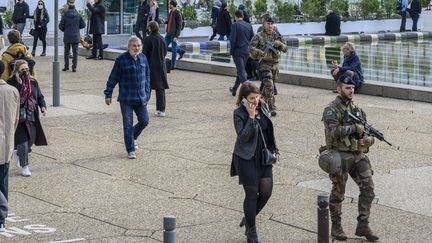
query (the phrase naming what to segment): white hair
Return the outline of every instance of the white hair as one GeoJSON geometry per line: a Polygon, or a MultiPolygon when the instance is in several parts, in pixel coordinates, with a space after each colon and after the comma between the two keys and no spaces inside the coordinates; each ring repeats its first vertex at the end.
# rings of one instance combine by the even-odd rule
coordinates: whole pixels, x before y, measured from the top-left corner
{"type": "Polygon", "coordinates": [[[139,44],[142,44],[141,39],[135,36],[133,36],[129,38],[128,41],[128,48],[133,42],[137,42],[137,41],[141,43],[139,44]]]}

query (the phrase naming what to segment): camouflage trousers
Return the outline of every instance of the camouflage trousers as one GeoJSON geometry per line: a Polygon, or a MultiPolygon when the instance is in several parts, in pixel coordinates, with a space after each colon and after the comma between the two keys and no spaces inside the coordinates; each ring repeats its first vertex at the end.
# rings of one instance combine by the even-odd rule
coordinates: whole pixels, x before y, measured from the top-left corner
{"type": "Polygon", "coordinates": [[[342,160],[342,172],[335,174],[329,176],[332,182],[332,190],[330,196],[329,208],[332,222],[341,222],[342,207],[342,203],[344,199],[345,189],[348,173],[358,186],[360,191],[358,202],[358,214],[357,220],[360,225],[367,225],[370,214],[371,205],[375,196],[374,191],[374,184],[372,179],[373,171],[369,160],[367,156],[363,154],[352,153],[348,152],[340,152],[342,160]]]}
{"type": "Polygon", "coordinates": [[[259,74],[264,86],[262,93],[263,97],[265,101],[268,105],[270,112],[276,110],[274,92],[274,83],[277,81],[279,72],[279,65],[278,63],[274,63],[266,62],[262,61],[264,62],[261,62],[258,68],[259,74]]]}

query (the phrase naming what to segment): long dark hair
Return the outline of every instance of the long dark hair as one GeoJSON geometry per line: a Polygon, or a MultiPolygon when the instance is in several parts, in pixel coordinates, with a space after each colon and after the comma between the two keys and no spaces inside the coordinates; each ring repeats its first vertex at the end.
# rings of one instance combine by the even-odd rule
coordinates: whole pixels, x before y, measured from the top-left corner
{"type": "MultiPolygon", "coordinates": [[[[43,7],[40,11],[38,7],[36,7],[35,12],[36,13],[40,13],[40,19],[44,19],[43,18],[47,12],[45,4],[43,0],[39,0],[38,2],[38,6],[40,2],[41,3],[43,4],[43,7]]],[[[34,16],[35,18],[36,20],[36,16],[34,16]]]]}
{"type": "Polygon", "coordinates": [[[253,83],[249,81],[247,81],[243,83],[240,88],[239,91],[236,103],[237,106],[240,106],[242,98],[247,98],[247,96],[248,96],[252,93],[260,94],[260,91],[258,87],[253,83]]]}

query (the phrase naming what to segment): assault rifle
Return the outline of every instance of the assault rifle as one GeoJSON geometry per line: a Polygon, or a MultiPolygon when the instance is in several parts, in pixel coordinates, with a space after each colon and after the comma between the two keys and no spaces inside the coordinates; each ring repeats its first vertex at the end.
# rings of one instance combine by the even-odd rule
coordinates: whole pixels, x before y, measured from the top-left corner
{"type": "Polygon", "coordinates": [[[375,137],[379,140],[382,141],[386,142],[388,145],[392,146],[392,144],[387,141],[384,137],[383,133],[374,128],[363,119],[363,117],[360,117],[355,115],[348,111],[348,113],[349,117],[355,121],[355,122],[363,125],[365,130],[365,134],[375,137]]]}
{"type": "Polygon", "coordinates": [[[277,51],[275,47],[273,46],[275,41],[280,37],[280,34],[278,34],[277,31],[272,39],[267,41],[264,49],[263,54],[260,59],[259,58],[258,64],[261,63],[262,59],[270,52],[277,54],[277,51]]]}

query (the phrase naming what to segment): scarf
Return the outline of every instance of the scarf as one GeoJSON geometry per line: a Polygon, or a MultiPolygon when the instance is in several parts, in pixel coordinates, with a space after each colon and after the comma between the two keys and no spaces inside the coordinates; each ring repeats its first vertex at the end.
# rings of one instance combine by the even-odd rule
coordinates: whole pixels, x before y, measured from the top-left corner
{"type": "Polygon", "coordinates": [[[29,75],[27,75],[23,80],[19,77],[16,78],[22,81],[21,82],[22,87],[20,93],[20,104],[23,104],[26,110],[26,111],[30,113],[35,111],[36,105],[36,101],[34,97],[33,96],[33,91],[31,81],[34,79],[29,75]]]}

